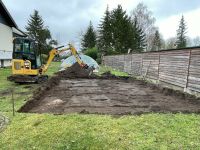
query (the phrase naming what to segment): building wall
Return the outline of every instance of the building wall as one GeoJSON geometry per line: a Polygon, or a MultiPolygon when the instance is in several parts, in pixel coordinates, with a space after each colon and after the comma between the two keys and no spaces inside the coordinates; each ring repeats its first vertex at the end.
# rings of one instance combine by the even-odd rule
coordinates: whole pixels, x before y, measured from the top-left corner
{"type": "Polygon", "coordinates": [[[0,4],[0,67],[6,67],[11,65],[12,56],[13,50],[13,31],[12,27],[17,27],[17,26],[9,15],[7,11],[4,7],[1,1],[0,4]]]}
{"type": "MultiPolygon", "coordinates": [[[[8,26],[1,23],[0,24],[0,50],[7,51],[12,51],[13,47],[13,42],[12,44],[13,37],[12,28],[8,26]]],[[[1,59],[1,55],[0,57],[1,59]]]]}
{"type": "Polygon", "coordinates": [[[4,67],[11,66],[11,62],[10,62],[12,58],[13,44],[12,42],[13,38],[12,28],[4,24],[0,23],[0,55],[1,53],[0,58],[0,67],[4,67]]]}
{"type": "Polygon", "coordinates": [[[8,67],[11,66],[11,60],[0,60],[0,68],[8,67]]]}

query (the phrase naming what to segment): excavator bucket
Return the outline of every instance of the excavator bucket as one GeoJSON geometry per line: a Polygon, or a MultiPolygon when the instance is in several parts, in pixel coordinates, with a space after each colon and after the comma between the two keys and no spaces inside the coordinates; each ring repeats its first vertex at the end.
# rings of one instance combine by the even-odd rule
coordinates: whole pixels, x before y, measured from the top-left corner
{"type": "MultiPolygon", "coordinates": [[[[80,54],[80,57],[82,61],[83,61],[85,65],[82,66],[83,68],[87,70],[87,71],[91,73],[94,72],[98,72],[99,68],[99,66],[97,62],[92,58],[86,55],[80,54]]],[[[70,67],[77,62],[75,57],[73,56],[71,56],[66,59],[62,61],[61,68],[60,70],[64,70],[70,67]]]]}

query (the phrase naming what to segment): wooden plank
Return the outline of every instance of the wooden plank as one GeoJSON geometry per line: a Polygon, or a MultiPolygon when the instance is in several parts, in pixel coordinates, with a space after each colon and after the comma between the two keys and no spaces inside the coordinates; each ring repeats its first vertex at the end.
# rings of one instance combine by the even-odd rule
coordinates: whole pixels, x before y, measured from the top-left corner
{"type": "Polygon", "coordinates": [[[163,82],[173,85],[181,87],[183,87],[184,88],[185,86],[186,85],[179,82],[174,82],[174,80],[164,79],[164,81],[161,77],[160,80],[162,82],[163,82]]]}
{"type": "Polygon", "coordinates": [[[190,49],[185,49],[185,50],[163,51],[156,53],[151,53],[135,54],[127,55],[105,56],[104,59],[104,63],[107,65],[111,66],[120,70],[123,70],[131,74],[138,75],[145,74],[146,70],[148,69],[147,75],[146,77],[148,78],[157,80],[160,75],[160,81],[170,84],[182,87],[184,87],[186,83],[187,79],[188,69],[189,68],[188,85],[188,89],[192,89],[200,92],[199,87],[200,89],[200,49],[191,50],[191,54],[190,67],[189,66],[188,68],[188,63],[190,54],[190,49]]]}

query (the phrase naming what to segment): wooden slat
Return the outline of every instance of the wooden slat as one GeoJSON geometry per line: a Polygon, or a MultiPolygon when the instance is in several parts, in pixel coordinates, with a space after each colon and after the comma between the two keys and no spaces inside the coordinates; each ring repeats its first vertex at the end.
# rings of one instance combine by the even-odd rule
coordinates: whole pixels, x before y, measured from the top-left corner
{"type": "Polygon", "coordinates": [[[151,53],[134,54],[126,55],[106,56],[104,57],[104,61],[105,65],[111,66],[116,69],[124,71],[134,75],[141,76],[146,76],[146,78],[148,78],[158,80],[158,79],[163,82],[174,85],[179,86],[184,88],[186,85],[188,79],[188,89],[198,92],[200,92],[200,49],[184,49],[183,50],[165,51],[151,53]],[[191,57],[190,54],[190,50],[191,50],[191,57]]]}

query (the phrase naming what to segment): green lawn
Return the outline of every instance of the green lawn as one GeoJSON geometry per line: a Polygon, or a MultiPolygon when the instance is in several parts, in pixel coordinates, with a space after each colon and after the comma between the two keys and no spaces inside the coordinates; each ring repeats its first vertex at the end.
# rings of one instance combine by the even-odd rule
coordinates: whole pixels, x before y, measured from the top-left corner
{"type": "MultiPolygon", "coordinates": [[[[61,150],[98,149],[107,149],[118,150],[131,149],[129,150],[138,149],[158,150],[177,149],[186,149],[184,150],[193,149],[200,150],[200,115],[190,114],[147,114],[139,116],[129,116],[117,117],[102,115],[81,115],[77,114],[65,115],[60,115],[56,116],[47,114],[25,114],[17,113],[15,117],[12,117],[10,99],[9,95],[4,97],[6,98],[0,99],[0,111],[11,119],[10,123],[3,132],[0,133],[0,149],[7,150],[30,150],[34,149],[39,150],[53,150],[57,149],[61,150]]],[[[6,76],[10,74],[10,69],[0,70],[0,92],[14,87],[22,92],[18,92],[16,95],[18,104],[17,108],[24,104],[26,98],[31,95],[33,90],[26,87],[28,85],[16,85],[5,80],[6,76]],[[27,92],[30,94],[21,95],[27,92]]],[[[53,63],[48,73],[52,75],[57,69],[58,63],[53,63]]],[[[101,68],[101,73],[105,70],[109,70],[109,68],[101,68]]],[[[125,74],[117,71],[121,75],[125,74]]],[[[34,88],[38,87],[34,84],[34,88]]]]}
{"type": "Polygon", "coordinates": [[[113,74],[117,76],[128,76],[128,74],[124,72],[123,72],[113,69],[110,67],[101,66],[99,72],[96,74],[100,75],[105,72],[108,72],[109,71],[113,74]]]}
{"type": "MultiPolygon", "coordinates": [[[[1,96],[0,97],[0,112],[10,112],[11,108],[12,108],[11,101],[11,90],[14,90],[14,96],[16,105],[16,109],[19,109],[26,101],[32,94],[33,90],[39,86],[40,85],[34,84],[22,85],[7,81],[7,77],[11,75],[11,68],[7,68],[5,69],[0,69],[0,93],[5,93],[5,95],[1,96]]],[[[56,72],[59,70],[60,62],[52,62],[47,72],[48,75],[51,76],[56,72]]]]}

